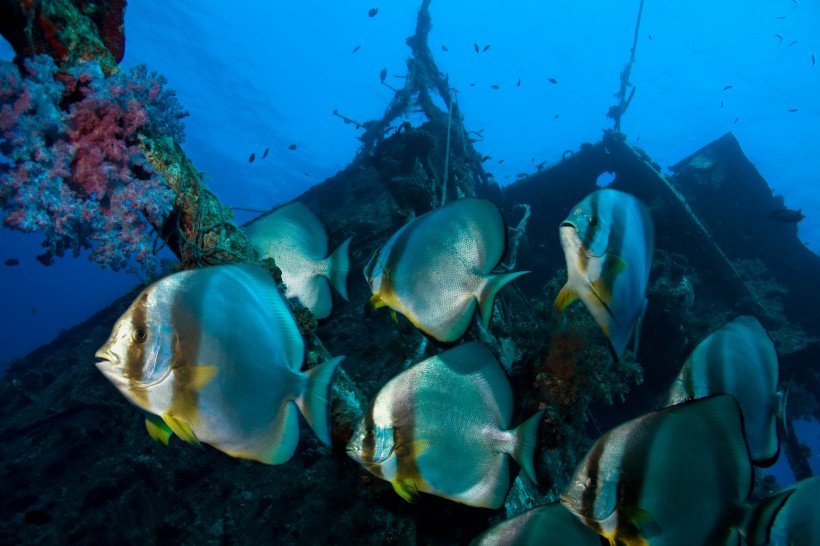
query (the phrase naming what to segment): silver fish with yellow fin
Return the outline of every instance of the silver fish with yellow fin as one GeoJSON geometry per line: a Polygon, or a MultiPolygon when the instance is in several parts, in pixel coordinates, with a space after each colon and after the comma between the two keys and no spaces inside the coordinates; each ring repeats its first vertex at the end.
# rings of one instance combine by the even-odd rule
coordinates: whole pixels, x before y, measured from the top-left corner
{"type": "Polygon", "coordinates": [[[503,256],[506,246],[506,227],[498,207],[488,200],[477,198],[462,198],[418,217],[401,228],[378,250],[365,268],[364,273],[373,295],[369,303],[370,309],[386,306],[408,318],[418,329],[441,342],[455,342],[468,330],[477,304],[481,321],[485,327],[489,326],[495,296],[504,285],[527,272],[491,273],[503,256]]]}
{"type": "Polygon", "coordinates": [[[599,535],[580,523],[575,516],[559,503],[555,503],[535,508],[497,524],[471,542],[471,546],[601,546],[601,539],[599,535]]]}
{"type": "Polygon", "coordinates": [[[414,365],[390,380],[374,398],[347,446],[348,455],[377,477],[391,482],[396,492],[407,501],[412,501],[425,492],[472,506],[495,508],[501,507],[510,485],[509,457],[514,458],[529,478],[535,482],[533,459],[542,410],[516,428],[509,429],[513,407],[512,392],[505,373],[490,351],[478,343],[470,341],[414,365]]]}
{"type": "Polygon", "coordinates": [[[593,446],[577,468],[560,501],[592,530],[607,538],[611,545],[674,546],[737,544],[738,528],[743,525],[746,513],[744,502],[752,491],[753,473],[744,436],[741,410],[732,396],[723,394],[675,405],[640,417],[619,426],[603,435],[593,446]]]}
{"type": "Polygon", "coordinates": [[[768,499],[761,501],[755,511],[747,538],[749,544],[756,546],[815,546],[820,544],[820,486],[820,477],[816,476],[804,479],[784,489],[768,499]]]}
{"type": "Polygon", "coordinates": [[[578,298],[583,302],[610,341],[614,353],[620,357],[634,332],[636,353],[640,337],[640,323],[646,308],[646,293],[654,248],[654,228],[648,209],[634,196],[612,189],[602,189],[591,194],[574,207],[571,213],[561,224],[559,232],[567,266],[568,280],[557,297],[555,305],[559,312],[578,298]]]}
{"type": "Polygon", "coordinates": [[[300,304],[307,308],[319,319],[328,317],[332,309],[332,298],[329,284],[333,286],[343,298],[347,301],[347,277],[349,269],[349,251],[350,239],[346,240],[328,257],[328,235],[320,219],[302,202],[293,202],[263,216],[244,227],[244,231],[262,258],[272,258],[282,273],[282,280],[286,287],[285,297],[296,298],[300,304]]]}
{"type": "Polygon", "coordinates": [[[741,316],[726,324],[703,340],[688,357],[670,390],[667,401],[667,406],[689,400],[722,393],[734,395],[743,413],[746,436],[752,460],[759,466],[769,466],[775,462],[779,453],[779,440],[777,428],[777,418],[783,418],[784,395],[778,391],[779,365],[775,346],[758,320],[750,316],[741,316]]]}
{"type": "Polygon", "coordinates": [[[96,353],[98,368],[129,401],[149,414],[145,423],[151,437],[166,444],[172,432],[190,444],[206,443],[229,455],[270,464],[281,464],[293,457],[299,437],[297,406],[321,441],[330,445],[329,422],[330,387],[342,357],[334,358],[306,372],[300,372],[305,356],[305,344],[289,308],[272,278],[264,268],[249,264],[234,264],[175,273],[147,286],[115,324],[107,342],[96,353]]]}

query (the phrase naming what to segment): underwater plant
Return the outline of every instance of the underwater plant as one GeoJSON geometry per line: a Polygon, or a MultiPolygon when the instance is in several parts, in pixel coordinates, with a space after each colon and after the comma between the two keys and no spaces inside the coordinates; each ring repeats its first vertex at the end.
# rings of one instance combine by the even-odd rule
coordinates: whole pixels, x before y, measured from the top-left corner
{"type": "Polygon", "coordinates": [[[90,258],[103,267],[118,270],[126,266],[132,255],[146,271],[155,268],[152,231],[157,231],[171,210],[175,195],[166,186],[164,178],[149,162],[142,150],[147,138],[184,140],[184,129],[181,119],[186,116],[173,91],[164,88],[165,78],[140,66],[105,78],[98,62],[87,62],[60,73],[50,56],[41,55],[24,60],[22,70],[9,61],[0,64],[0,148],[0,203],[4,211],[2,221],[5,226],[25,232],[43,231],[45,252],[37,259],[47,265],[70,250],[76,257],[82,249],[91,249],[90,258]]]}

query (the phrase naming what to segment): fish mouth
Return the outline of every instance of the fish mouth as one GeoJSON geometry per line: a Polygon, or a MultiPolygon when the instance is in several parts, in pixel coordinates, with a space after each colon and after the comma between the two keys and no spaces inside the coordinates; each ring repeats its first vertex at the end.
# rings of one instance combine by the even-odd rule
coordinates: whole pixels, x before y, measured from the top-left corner
{"type": "Polygon", "coordinates": [[[102,366],[110,367],[114,367],[119,365],[120,361],[119,357],[115,354],[105,349],[100,349],[94,355],[97,360],[95,364],[98,368],[102,369],[102,366]]]}
{"type": "Polygon", "coordinates": [[[578,231],[578,227],[576,225],[569,221],[564,221],[560,224],[560,228],[572,228],[577,231],[578,231]]]}

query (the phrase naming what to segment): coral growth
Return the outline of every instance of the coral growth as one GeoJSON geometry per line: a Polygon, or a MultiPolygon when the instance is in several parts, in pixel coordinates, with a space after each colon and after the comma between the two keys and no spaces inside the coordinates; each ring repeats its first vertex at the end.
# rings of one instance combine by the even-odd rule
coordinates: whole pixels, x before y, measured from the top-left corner
{"type": "Polygon", "coordinates": [[[105,78],[97,63],[89,62],[60,74],[53,62],[47,55],[25,60],[22,73],[13,63],[0,63],[0,153],[6,162],[0,163],[0,203],[5,212],[3,225],[25,232],[43,231],[46,252],[37,259],[46,264],[70,250],[76,257],[82,249],[91,249],[91,257],[101,266],[117,270],[125,266],[131,256],[148,269],[154,269],[154,257],[150,228],[157,229],[171,210],[174,199],[163,178],[146,159],[140,147],[146,138],[183,140],[183,126],[180,120],[186,115],[172,92],[163,88],[165,79],[142,66],[105,78]]]}

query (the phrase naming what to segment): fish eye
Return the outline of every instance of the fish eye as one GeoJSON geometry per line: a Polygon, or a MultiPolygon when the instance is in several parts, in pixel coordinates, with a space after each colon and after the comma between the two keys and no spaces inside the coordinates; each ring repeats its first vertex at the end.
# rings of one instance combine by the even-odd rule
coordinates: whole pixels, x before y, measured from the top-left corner
{"type": "Polygon", "coordinates": [[[586,488],[595,490],[598,486],[598,481],[593,477],[588,477],[585,483],[586,488]]]}
{"type": "Polygon", "coordinates": [[[373,428],[367,428],[365,431],[364,435],[365,439],[373,439],[375,435],[375,432],[373,428]]]}
{"type": "Polygon", "coordinates": [[[598,225],[598,220],[597,216],[591,216],[589,219],[589,224],[594,227],[598,225]]]}
{"type": "Polygon", "coordinates": [[[143,343],[148,339],[148,334],[145,329],[140,327],[140,328],[135,329],[132,335],[133,340],[138,343],[143,343]]]}

